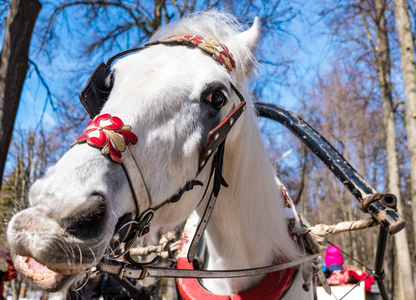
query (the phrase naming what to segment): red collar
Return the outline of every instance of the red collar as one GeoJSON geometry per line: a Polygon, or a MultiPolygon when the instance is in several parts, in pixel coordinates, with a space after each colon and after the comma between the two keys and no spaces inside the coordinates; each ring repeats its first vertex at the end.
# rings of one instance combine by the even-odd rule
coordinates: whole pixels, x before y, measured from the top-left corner
{"type": "MultiPolygon", "coordinates": [[[[184,300],[247,300],[255,299],[272,300],[280,299],[284,291],[289,287],[295,273],[296,267],[291,268],[268,274],[264,280],[258,285],[252,289],[241,293],[242,294],[224,295],[217,295],[213,294],[202,287],[197,279],[191,278],[178,278],[177,281],[179,292],[184,300]]],[[[193,264],[188,262],[186,258],[178,258],[177,265],[177,269],[193,269],[193,264]]]]}

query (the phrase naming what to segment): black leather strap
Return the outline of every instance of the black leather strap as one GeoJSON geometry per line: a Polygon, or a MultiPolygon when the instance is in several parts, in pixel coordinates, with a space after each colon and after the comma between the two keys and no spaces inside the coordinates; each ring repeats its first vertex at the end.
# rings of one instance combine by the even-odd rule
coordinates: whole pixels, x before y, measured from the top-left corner
{"type": "Polygon", "coordinates": [[[240,104],[236,107],[224,118],[222,122],[209,132],[205,145],[200,155],[199,164],[199,172],[203,168],[210,158],[215,152],[220,145],[224,142],[228,134],[235,123],[241,115],[246,109],[246,103],[243,97],[239,91],[235,87],[231,82],[230,84],[232,89],[236,93],[240,100],[240,104]]]}
{"type": "Polygon", "coordinates": [[[196,186],[202,186],[204,185],[201,181],[197,180],[194,179],[187,182],[184,187],[179,190],[177,194],[174,195],[170,198],[156,206],[152,209],[156,210],[165,205],[165,204],[174,203],[178,202],[186,191],[189,191],[193,189],[195,185],[196,186]]]}

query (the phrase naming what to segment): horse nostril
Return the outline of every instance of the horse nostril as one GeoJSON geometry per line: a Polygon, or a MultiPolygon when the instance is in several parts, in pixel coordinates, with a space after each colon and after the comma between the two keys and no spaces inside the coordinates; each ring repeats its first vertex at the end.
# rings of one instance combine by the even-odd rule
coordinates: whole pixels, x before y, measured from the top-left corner
{"type": "Polygon", "coordinates": [[[60,226],[65,230],[65,234],[74,237],[81,239],[90,239],[95,238],[100,235],[104,227],[104,223],[106,214],[106,205],[104,199],[101,195],[93,194],[88,199],[88,201],[95,201],[92,206],[90,206],[85,210],[69,216],[62,218],[59,222],[60,226]]]}

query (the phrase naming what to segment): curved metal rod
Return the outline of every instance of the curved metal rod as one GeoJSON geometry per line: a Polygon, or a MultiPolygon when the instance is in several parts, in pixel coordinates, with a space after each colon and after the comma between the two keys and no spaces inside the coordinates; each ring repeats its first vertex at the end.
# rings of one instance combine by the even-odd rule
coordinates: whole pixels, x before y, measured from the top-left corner
{"type": "MultiPolygon", "coordinates": [[[[367,183],[363,178],[338,152],[329,142],[299,117],[291,112],[279,106],[269,103],[259,102],[255,102],[255,107],[258,111],[258,115],[264,117],[274,120],[282,124],[301,140],[314,154],[318,156],[321,160],[334,174],[356,198],[360,203],[366,198],[376,193],[376,190],[367,183]]],[[[379,234],[375,262],[374,276],[378,284],[382,299],[387,300],[388,296],[387,290],[384,281],[384,273],[383,264],[388,234],[394,234],[404,228],[406,223],[404,219],[397,213],[395,201],[383,201],[383,198],[368,205],[367,210],[378,223],[382,225],[379,230],[379,234]]],[[[392,197],[392,194],[386,197],[392,197]]]]}
{"type": "MultiPolygon", "coordinates": [[[[376,193],[376,190],[367,183],[363,178],[338,152],[330,143],[309,125],[296,115],[289,111],[279,106],[270,103],[260,102],[254,102],[259,116],[265,117],[276,121],[282,124],[301,140],[313,153],[319,157],[322,161],[355,197],[360,203],[366,198],[376,193]]],[[[406,223],[404,219],[398,214],[396,209],[381,199],[370,203],[367,208],[368,212],[390,234],[394,234],[404,228],[406,223]]]]}

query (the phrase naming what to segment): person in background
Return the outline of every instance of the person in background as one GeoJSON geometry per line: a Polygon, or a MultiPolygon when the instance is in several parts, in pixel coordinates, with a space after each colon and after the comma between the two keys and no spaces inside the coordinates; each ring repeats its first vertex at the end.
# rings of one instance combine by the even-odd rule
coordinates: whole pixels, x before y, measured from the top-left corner
{"type": "Polygon", "coordinates": [[[365,288],[366,292],[371,290],[371,286],[375,281],[372,276],[366,276],[368,274],[354,267],[350,266],[344,266],[344,262],[340,247],[338,246],[331,246],[327,248],[325,258],[324,260],[326,271],[324,271],[327,278],[327,282],[331,285],[355,284],[361,281],[364,281],[365,288]]]}
{"type": "Polygon", "coordinates": [[[1,257],[5,258],[8,270],[4,272],[5,271],[0,271],[0,300],[4,300],[3,295],[4,283],[5,281],[9,281],[17,277],[17,272],[15,269],[11,260],[10,253],[4,251],[0,251],[0,257],[1,257]]]}
{"type": "Polygon", "coordinates": [[[331,246],[326,249],[326,253],[324,261],[325,262],[326,270],[327,271],[331,272],[339,270],[343,270],[343,266],[344,262],[341,252],[340,248],[337,246],[331,246]]]}

